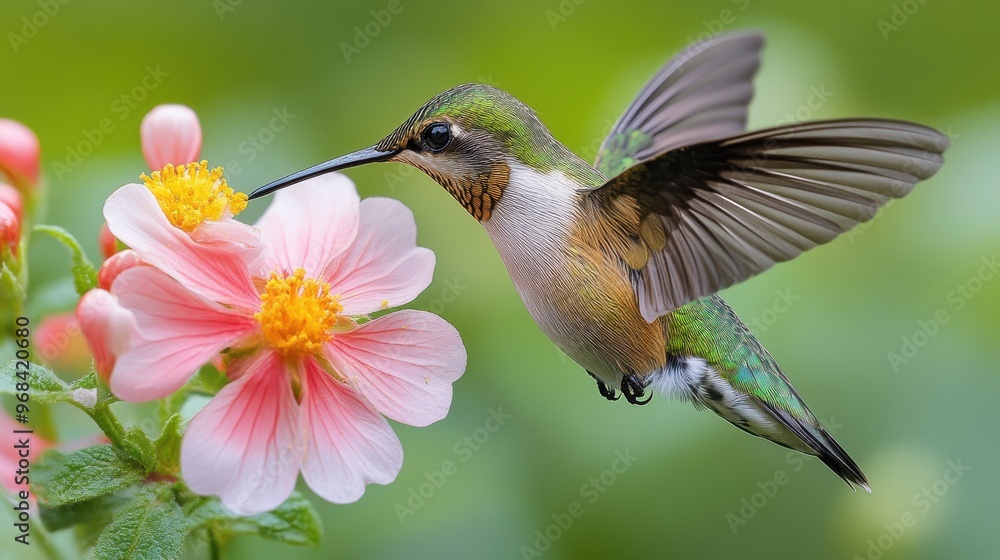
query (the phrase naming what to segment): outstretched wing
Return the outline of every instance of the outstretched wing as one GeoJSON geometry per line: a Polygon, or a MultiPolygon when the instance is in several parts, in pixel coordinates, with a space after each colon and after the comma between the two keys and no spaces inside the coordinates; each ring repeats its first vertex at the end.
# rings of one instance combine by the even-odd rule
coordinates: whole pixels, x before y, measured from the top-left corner
{"type": "Polygon", "coordinates": [[[759,32],[738,32],[724,35],[691,45],[668,62],[646,85],[615,125],[602,145],[594,166],[607,176],[617,175],[631,165],[677,147],[738,134],[745,129],[748,105],[753,95],[752,79],[759,66],[764,39],[759,32]]]}
{"type": "Polygon", "coordinates": [[[633,166],[595,190],[584,191],[584,210],[591,213],[586,222],[601,225],[611,252],[617,252],[630,269],[643,316],[648,322],[686,303],[731,286],[831,239],[861,222],[871,219],[880,205],[909,193],[916,183],[935,174],[950,140],[935,130],[908,122],[872,119],[844,119],[780,127],[676,149],[633,166]]]}

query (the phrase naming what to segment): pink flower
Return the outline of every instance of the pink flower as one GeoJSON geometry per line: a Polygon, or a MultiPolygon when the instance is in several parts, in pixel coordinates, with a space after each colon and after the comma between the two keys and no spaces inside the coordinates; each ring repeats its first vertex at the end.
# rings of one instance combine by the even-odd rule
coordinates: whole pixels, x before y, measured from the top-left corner
{"type": "Polygon", "coordinates": [[[104,259],[108,259],[118,251],[117,241],[105,222],[100,228],[98,237],[99,247],[104,259]]]}
{"type": "Polygon", "coordinates": [[[107,385],[116,361],[117,356],[125,351],[136,330],[136,321],[133,313],[119,304],[118,298],[107,291],[99,288],[90,290],[80,299],[75,312],[80,329],[93,355],[95,370],[102,381],[107,385]]]}
{"type": "Polygon", "coordinates": [[[225,301],[229,296],[223,280],[239,285],[238,293],[248,305],[258,301],[256,289],[250,278],[238,272],[259,255],[262,248],[257,229],[231,218],[247,205],[246,194],[234,192],[226,183],[220,167],[209,171],[206,161],[175,167],[169,164],[161,171],[153,172],[151,176],[142,175],[145,185],[129,184],[121,187],[106,201],[104,211],[110,231],[140,256],[143,261],[167,273],[195,292],[218,301],[225,301]]]}
{"type": "MultiPolygon", "coordinates": [[[[27,425],[20,424],[7,415],[6,411],[0,411],[0,472],[4,473],[2,477],[2,487],[15,496],[20,492],[28,490],[27,484],[17,484],[15,478],[15,472],[22,468],[20,462],[25,459],[27,463],[23,468],[30,470],[30,465],[35,465],[42,452],[52,447],[53,443],[35,433],[23,434],[15,433],[15,430],[26,430],[32,428],[27,425]],[[17,447],[18,441],[25,439],[30,439],[25,458],[20,455],[21,449],[17,447]]],[[[33,508],[35,502],[32,498],[29,502],[33,508]]],[[[21,500],[17,499],[15,505],[21,500]]]]}
{"type": "MultiPolygon", "coordinates": [[[[23,202],[20,193],[14,188],[9,185],[0,183],[0,245],[5,246],[7,251],[17,256],[21,233],[21,223],[23,202]]],[[[0,250],[1,255],[4,250],[0,250]]]]}
{"type": "Polygon", "coordinates": [[[79,323],[73,312],[49,315],[44,317],[33,332],[34,342],[36,350],[51,368],[58,371],[70,371],[80,373],[85,373],[90,370],[91,354],[81,331],[79,323]]]}
{"type": "Polygon", "coordinates": [[[99,288],[106,290],[110,290],[115,279],[125,270],[143,263],[136,252],[127,249],[112,255],[106,259],[99,269],[97,279],[99,288]]]}
{"type": "Polygon", "coordinates": [[[0,118],[0,171],[7,175],[9,181],[26,191],[28,187],[33,187],[38,183],[40,171],[39,161],[40,153],[39,141],[32,130],[18,121],[0,118]]]}
{"type": "Polygon", "coordinates": [[[118,355],[109,385],[118,398],[135,401],[155,400],[176,391],[199,367],[221,353],[227,357],[230,383],[190,421],[181,449],[182,474],[192,491],[219,496],[228,509],[244,515],[276,508],[288,497],[301,470],[306,483],[324,499],[342,504],[360,499],[366,484],[394,481],[402,462],[402,446],[384,417],[420,427],[444,418],[450,406],[453,382],[465,371],[466,355],[457,331],[440,317],[423,311],[403,310],[368,320],[368,314],[410,302],[430,283],[434,262],[433,252],[415,245],[416,230],[412,215],[399,201],[374,197],[361,202],[350,180],[332,173],[278,194],[257,225],[261,242],[255,245],[248,236],[227,237],[227,225],[213,220],[201,221],[187,234],[168,221],[150,189],[128,184],[109,197],[104,212],[112,231],[150,265],[128,268],[115,279],[111,292],[135,315],[137,329],[126,351],[118,355]]]}
{"type": "Polygon", "coordinates": [[[202,144],[202,133],[199,121],[194,111],[187,106],[174,104],[158,105],[144,117],[140,129],[143,153],[147,162],[151,169],[163,169],[167,164],[182,165],[197,161],[202,144]]]}

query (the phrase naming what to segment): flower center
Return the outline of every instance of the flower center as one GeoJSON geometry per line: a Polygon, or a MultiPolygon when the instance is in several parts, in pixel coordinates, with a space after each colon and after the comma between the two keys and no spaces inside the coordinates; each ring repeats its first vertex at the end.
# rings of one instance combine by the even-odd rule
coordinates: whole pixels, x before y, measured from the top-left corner
{"type": "Polygon", "coordinates": [[[267,344],[285,354],[314,354],[319,352],[322,345],[333,336],[333,330],[351,320],[338,314],[344,309],[336,295],[329,295],[330,286],[326,283],[305,277],[305,271],[299,267],[292,275],[282,277],[272,272],[261,296],[261,310],[253,316],[259,322],[267,344]]]}
{"type": "Polygon", "coordinates": [[[243,193],[235,193],[227,184],[220,166],[209,171],[207,161],[203,160],[199,163],[175,166],[168,164],[162,170],[152,172],[150,176],[143,173],[140,177],[156,198],[161,209],[173,225],[189,233],[198,225],[207,220],[218,220],[226,216],[236,215],[247,206],[247,195],[243,193]]]}

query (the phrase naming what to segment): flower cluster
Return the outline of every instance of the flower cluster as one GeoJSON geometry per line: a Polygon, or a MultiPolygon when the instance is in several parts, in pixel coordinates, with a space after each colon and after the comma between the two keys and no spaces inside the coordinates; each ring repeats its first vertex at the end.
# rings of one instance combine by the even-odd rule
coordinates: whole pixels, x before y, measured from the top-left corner
{"type": "Polygon", "coordinates": [[[107,257],[98,274],[98,287],[83,295],[75,313],[94,356],[96,371],[119,399],[140,402],[163,398],[180,389],[204,364],[217,363],[231,381],[189,421],[181,447],[181,475],[191,491],[216,496],[234,513],[251,514],[274,509],[290,495],[300,472],[313,492],[337,504],[358,500],[368,483],[387,483],[395,479],[403,459],[401,443],[385,418],[420,427],[444,418],[450,406],[453,382],[465,371],[466,353],[456,329],[433,313],[411,310],[374,314],[410,302],[431,283],[434,253],[417,245],[413,214],[398,201],[382,198],[360,200],[352,183],[341,174],[317,178],[277,195],[262,217],[252,227],[234,218],[247,205],[246,196],[229,188],[221,170],[198,160],[202,138],[197,116],[187,107],[172,105],[155,108],[141,124],[142,150],[152,171],[111,194],[103,208],[108,230],[101,247],[107,257]],[[118,242],[129,248],[117,252],[118,242]]]}
{"type": "Polygon", "coordinates": [[[40,171],[39,159],[40,149],[38,140],[33,131],[21,123],[13,120],[0,118],[0,258],[5,266],[14,267],[13,259],[18,257],[24,218],[25,198],[31,199],[38,186],[40,171]]]}

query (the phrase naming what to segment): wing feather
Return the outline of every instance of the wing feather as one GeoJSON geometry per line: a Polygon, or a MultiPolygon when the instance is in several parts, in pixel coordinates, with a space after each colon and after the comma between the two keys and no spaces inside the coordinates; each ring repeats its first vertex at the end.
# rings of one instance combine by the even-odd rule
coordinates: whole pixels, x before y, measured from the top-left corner
{"type": "Polygon", "coordinates": [[[602,145],[594,166],[607,176],[614,176],[633,164],[674,148],[738,134],[745,129],[749,103],[754,93],[752,80],[760,64],[760,52],[764,44],[763,36],[757,31],[744,31],[722,35],[690,46],[670,60],[650,80],[616,123],[602,145]]]}
{"type": "Polygon", "coordinates": [[[631,242],[646,242],[640,230],[643,223],[658,219],[659,246],[648,246],[646,263],[629,262],[643,317],[650,321],[684,304],[719,291],[826,242],[875,215],[876,210],[891,199],[907,195],[918,181],[931,177],[943,163],[942,155],[949,144],[947,137],[930,128],[908,122],[873,119],[844,119],[781,127],[678,148],[634,165],[598,188],[584,192],[585,207],[595,214],[588,219],[618,221],[612,229],[631,242]],[[624,207],[634,209],[635,215],[621,212],[624,207]]]}

